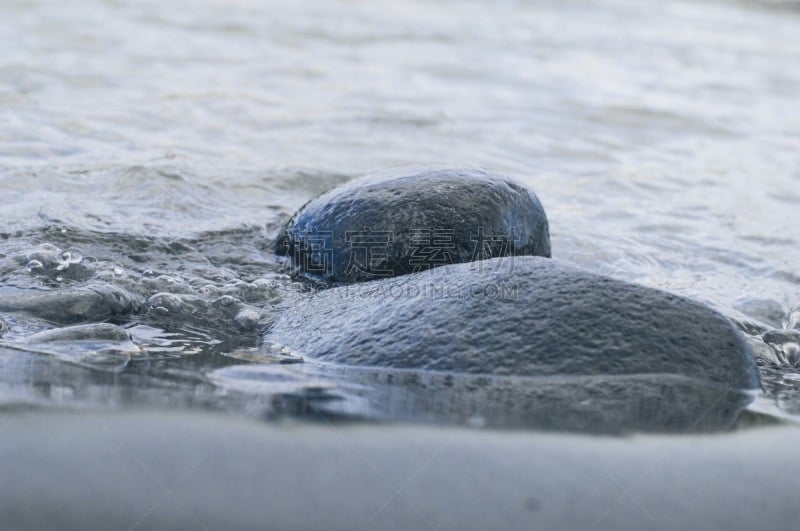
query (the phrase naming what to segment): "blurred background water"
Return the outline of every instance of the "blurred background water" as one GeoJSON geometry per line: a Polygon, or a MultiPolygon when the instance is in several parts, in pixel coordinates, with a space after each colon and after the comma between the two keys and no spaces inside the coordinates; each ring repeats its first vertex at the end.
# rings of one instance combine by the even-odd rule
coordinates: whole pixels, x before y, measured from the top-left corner
{"type": "Polygon", "coordinates": [[[509,175],[535,189],[549,215],[554,255],[599,272],[706,301],[730,317],[748,334],[762,365],[765,392],[755,407],[795,418],[800,414],[800,252],[797,239],[800,169],[800,2],[586,0],[505,2],[173,0],[168,2],[96,0],[74,2],[5,0],[0,3],[0,330],[0,408],[113,406],[123,404],[225,408],[272,413],[298,408],[296,396],[327,396],[331,382],[295,378],[288,371],[245,369],[247,360],[265,361],[257,339],[275,309],[307,289],[288,278],[270,247],[283,222],[309,198],[337,184],[370,171],[406,164],[480,165],[509,175]],[[114,326],[73,328],[99,322],[114,326]]]}

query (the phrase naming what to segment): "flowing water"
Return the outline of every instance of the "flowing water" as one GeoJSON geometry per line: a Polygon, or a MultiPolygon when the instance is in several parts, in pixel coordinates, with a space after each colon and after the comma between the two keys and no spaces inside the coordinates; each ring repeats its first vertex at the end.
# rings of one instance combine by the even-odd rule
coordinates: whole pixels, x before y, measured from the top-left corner
{"type": "MultiPolygon", "coordinates": [[[[277,307],[303,295],[308,287],[290,280],[271,246],[288,216],[314,195],[366,172],[411,163],[486,167],[509,175],[535,189],[550,218],[553,255],[589,269],[705,301],[733,319],[749,337],[760,359],[765,391],[753,408],[800,420],[800,248],[796,233],[800,196],[800,6],[797,2],[589,0],[496,2],[175,0],[164,2],[6,0],[0,4],[0,303],[0,408],[89,408],[134,405],[213,408],[273,415],[302,413],[307,400],[338,400],[335,379],[291,372],[291,356],[276,346],[259,346],[259,332],[273,319],[277,307]]],[[[365,412],[354,392],[340,411],[365,412]]]]}

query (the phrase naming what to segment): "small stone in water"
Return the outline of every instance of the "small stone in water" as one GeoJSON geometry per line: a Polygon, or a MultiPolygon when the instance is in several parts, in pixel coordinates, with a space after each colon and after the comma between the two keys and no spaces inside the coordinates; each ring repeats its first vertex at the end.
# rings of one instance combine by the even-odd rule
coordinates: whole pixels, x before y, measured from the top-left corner
{"type": "Polygon", "coordinates": [[[69,268],[70,264],[78,264],[82,261],[83,257],[79,250],[72,249],[71,250],[65,251],[61,254],[58,266],[56,268],[57,271],[61,271],[69,268]]]}

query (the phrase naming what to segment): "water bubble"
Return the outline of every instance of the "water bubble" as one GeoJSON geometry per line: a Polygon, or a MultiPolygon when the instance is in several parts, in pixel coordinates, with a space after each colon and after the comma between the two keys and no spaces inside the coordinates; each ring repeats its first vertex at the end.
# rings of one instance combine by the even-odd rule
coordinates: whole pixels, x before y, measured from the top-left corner
{"type": "Polygon", "coordinates": [[[157,277],[157,280],[164,282],[168,284],[182,284],[184,281],[181,277],[177,276],[161,275],[157,277]]]}
{"type": "Polygon", "coordinates": [[[204,295],[211,296],[218,296],[220,292],[219,288],[211,284],[200,287],[199,292],[204,295]]]}
{"type": "Polygon", "coordinates": [[[63,281],[63,277],[62,275],[58,275],[56,278],[57,283],[58,282],[62,282],[63,281]]]}
{"type": "Polygon", "coordinates": [[[68,269],[70,265],[78,264],[82,261],[83,257],[80,251],[74,249],[70,249],[61,253],[58,259],[58,264],[55,271],[62,271],[68,269]]]}
{"type": "Polygon", "coordinates": [[[38,260],[31,260],[26,264],[26,268],[29,273],[32,273],[42,271],[44,268],[43,264],[38,260]]]}
{"type": "Polygon", "coordinates": [[[159,314],[165,314],[178,311],[183,305],[182,299],[177,295],[170,293],[158,293],[149,298],[146,304],[147,308],[159,314]]]}
{"type": "Polygon", "coordinates": [[[76,264],[80,263],[83,259],[82,253],[76,249],[71,249],[62,253],[62,259],[69,262],[71,264],[76,264]]]}
{"type": "Polygon", "coordinates": [[[123,275],[124,271],[121,267],[117,266],[116,265],[113,269],[113,272],[114,276],[119,277],[123,275]]]}
{"type": "Polygon", "coordinates": [[[236,315],[234,319],[241,329],[251,330],[256,328],[261,317],[258,311],[251,308],[245,308],[236,315]]]}
{"type": "Polygon", "coordinates": [[[223,295],[225,296],[220,297],[214,301],[215,304],[221,306],[229,306],[239,302],[236,298],[228,295],[223,295]]]}

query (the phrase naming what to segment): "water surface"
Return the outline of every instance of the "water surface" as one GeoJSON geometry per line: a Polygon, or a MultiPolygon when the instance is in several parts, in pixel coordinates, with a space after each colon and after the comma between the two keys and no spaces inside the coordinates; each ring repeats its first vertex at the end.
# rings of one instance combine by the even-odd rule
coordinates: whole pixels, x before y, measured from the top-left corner
{"type": "MultiPolygon", "coordinates": [[[[754,408],[800,419],[800,380],[797,338],[788,330],[800,330],[800,254],[796,232],[800,190],[800,12],[797,2],[671,1],[409,2],[174,1],[166,3],[86,0],[79,3],[11,1],[0,4],[0,256],[0,335],[0,407],[187,406],[273,414],[302,409],[303,399],[337,393],[333,382],[273,369],[254,371],[252,361],[287,362],[279,347],[258,347],[259,331],[269,324],[277,307],[303,295],[308,288],[291,280],[270,248],[284,221],[304,202],[324,190],[370,171],[406,164],[447,164],[486,167],[509,175],[535,189],[550,217],[554,255],[596,271],[706,301],[734,320],[749,335],[761,359],[765,391],[754,408]],[[128,330],[129,338],[103,328],[88,336],[35,336],[51,329],[102,322],[128,330]],[[69,303],[40,302],[31,312],[32,299],[56,292],[71,295],[69,303]]],[[[357,392],[348,396],[347,405],[360,412],[357,392]]]]}

